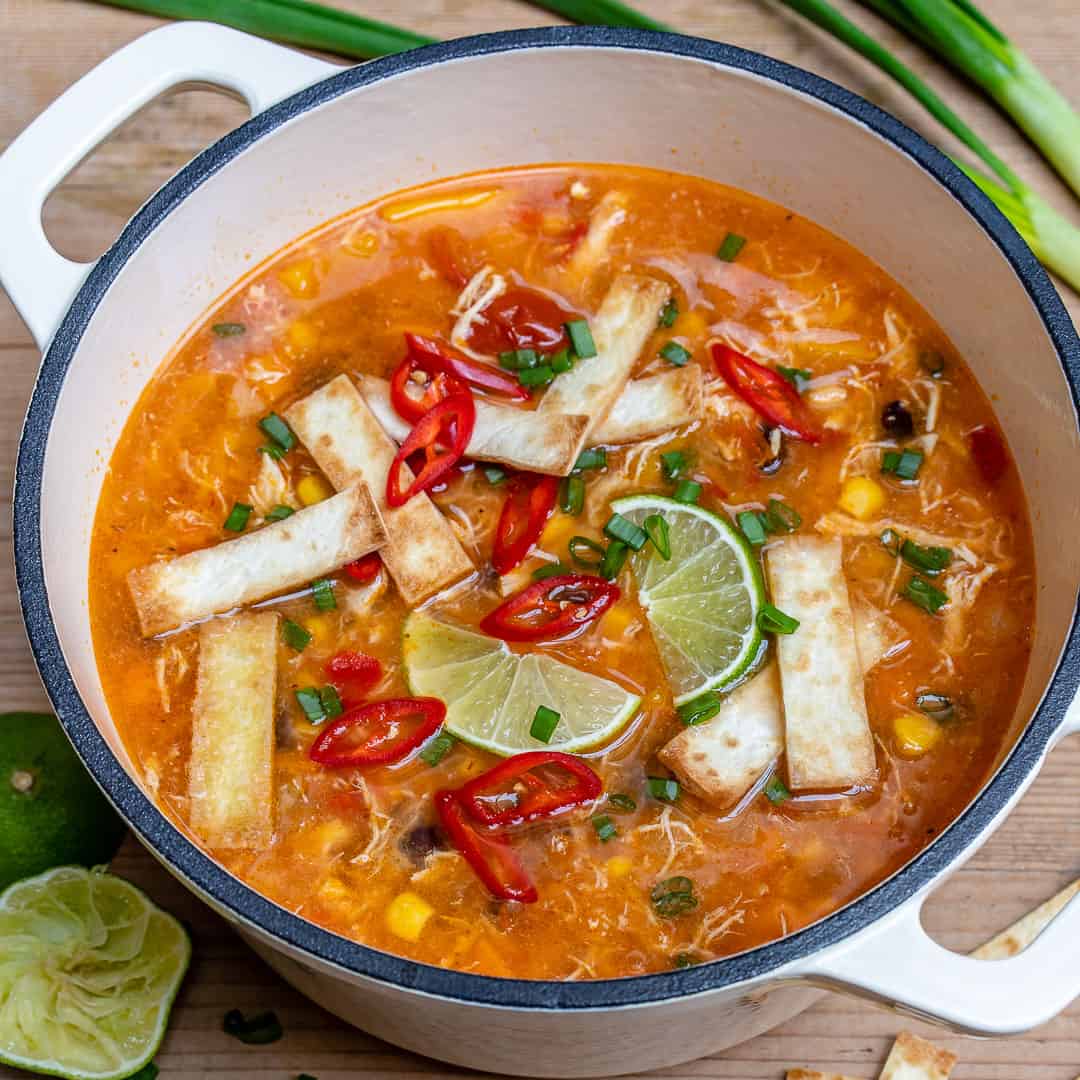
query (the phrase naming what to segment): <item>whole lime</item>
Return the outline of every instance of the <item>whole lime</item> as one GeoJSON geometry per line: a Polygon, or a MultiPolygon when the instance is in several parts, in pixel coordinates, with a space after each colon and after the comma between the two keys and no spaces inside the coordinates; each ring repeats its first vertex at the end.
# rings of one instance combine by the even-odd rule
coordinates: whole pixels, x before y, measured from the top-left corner
{"type": "Polygon", "coordinates": [[[109,862],[119,846],[126,827],[93,781],[75,753],[56,718],[48,714],[17,712],[0,715],[0,890],[17,881],[64,863],[92,866],[109,862]]]}

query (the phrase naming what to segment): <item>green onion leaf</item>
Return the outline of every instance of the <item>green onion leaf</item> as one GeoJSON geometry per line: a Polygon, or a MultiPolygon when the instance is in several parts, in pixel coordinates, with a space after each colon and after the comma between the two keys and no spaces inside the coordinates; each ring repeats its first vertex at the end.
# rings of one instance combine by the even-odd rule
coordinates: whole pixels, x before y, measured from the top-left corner
{"type": "Polygon", "coordinates": [[[677,706],[677,712],[680,719],[686,726],[694,726],[707,721],[716,715],[720,711],[722,704],[722,698],[717,692],[709,690],[689,701],[683,703],[677,706]]]}
{"type": "Polygon", "coordinates": [[[499,466],[489,465],[483,467],[482,471],[485,478],[491,486],[498,486],[505,482],[507,478],[507,471],[499,466]]]}
{"type": "Polygon", "coordinates": [[[703,489],[701,484],[692,480],[681,480],[678,484],[673,493],[674,500],[685,504],[696,505],[702,493],[703,489]]]}
{"type": "Polygon", "coordinates": [[[286,519],[295,513],[294,509],[288,506],[279,504],[273,507],[265,516],[265,521],[274,522],[286,519]]]}
{"type": "Polygon", "coordinates": [[[548,357],[548,364],[556,375],[565,373],[571,370],[574,365],[574,359],[568,349],[564,348],[548,357]]]}
{"type": "Polygon", "coordinates": [[[325,579],[321,579],[312,583],[312,592],[316,607],[320,611],[328,611],[336,609],[337,605],[334,593],[334,586],[332,581],[325,579]]]}
{"type": "Polygon", "coordinates": [[[618,831],[617,827],[608,815],[596,815],[591,820],[598,839],[602,842],[606,842],[616,836],[618,831]]]}
{"type": "Polygon", "coordinates": [[[753,546],[762,546],[767,540],[767,527],[764,517],[759,511],[740,511],[736,516],[736,523],[748,542],[753,546]]]}
{"type": "Polygon", "coordinates": [[[955,707],[951,698],[943,694],[932,692],[919,693],[915,700],[916,705],[924,714],[941,723],[947,723],[955,718],[955,707]]]}
{"type": "Polygon", "coordinates": [[[608,796],[608,802],[616,811],[627,813],[634,812],[637,808],[637,804],[633,797],[627,794],[616,792],[608,796]]]}
{"type": "Polygon", "coordinates": [[[430,767],[436,766],[450,751],[458,740],[444,728],[439,731],[424,744],[419,753],[419,758],[430,767]]]}
{"type": "Polygon", "coordinates": [[[581,319],[565,323],[565,329],[569,337],[572,349],[577,358],[584,359],[592,358],[598,354],[591,331],[587,320],[581,319]]]}
{"type": "Polygon", "coordinates": [[[308,722],[312,724],[321,724],[326,720],[328,715],[324,707],[319,689],[314,687],[308,687],[295,690],[295,697],[308,722]]]}
{"type": "Polygon", "coordinates": [[[575,535],[568,543],[568,553],[575,563],[586,568],[596,568],[601,566],[604,560],[606,551],[603,545],[592,539],[581,535],[575,535]],[[588,557],[583,552],[591,553],[588,557]]]}
{"type": "Polygon", "coordinates": [[[671,482],[676,481],[689,465],[688,456],[683,451],[670,451],[661,455],[661,468],[664,478],[671,482]]]}
{"type": "Polygon", "coordinates": [[[952,560],[952,550],[947,548],[934,546],[921,546],[905,538],[900,547],[900,555],[905,562],[929,576],[936,576],[949,567],[952,560]]]}
{"type": "Polygon", "coordinates": [[[691,360],[691,353],[684,347],[678,343],[673,341],[668,341],[659,351],[659,355],[673,365],[679,367],[684,366],[691,360]]]}
{"type": "Polygon", "coordinates": [[[546,744],[550,741],[561,718],[561,713],[541,704],[536,711],[530,727],[530,736],[539,741],[546,744]]]}
{"type": "Polygon", "coordinates": [[[343,713],[343,704],[336,688],[332,685],[323,686],[319,691],[319,695],[323,710],[327,718],[331,719],[335,718],[343,713]]]}
{"type": "Polygon", "coordinates": [[[919,450],[905,449],[901,452],[895,451],[887,451],[883,454],[881,466],[881,473],[892,474],[903,480],[916,480],[925,456],[919,450]]]}
{"type": "Polygon", "coordinates": [[[224,523],[224,529],[238,533],[243,531],[253,510],[252,505],[236,502],[232,508],[224,523]]]}
{"type": "Polygon", "coordinates": [[[902,591],[902,595],[911,602],[929,613],[934,614],[949,601],[946,594],[924,579],[914,575],[902,591]]]}
{"type": "Polygon", "coordinates": [[[529,388],[548,385],[555,379],[555,371],[547,364],[521,370],[518,373],[518,381],[521,386],[529,388]]]}
{"type": "Polygon", "coordinates": [[[559,486],[559,505],[562,512],[571,516],[578,516],[583,510],[585,498],[585,483],[581,475],[571,475],[561,479],[559,486]]]}
{"type": "Polygon", "coordinates": [[[619,540],[613,540],[608,546],[598,569],[598,573],[607,580],[614,580],[622,569],[628,557],[630,549],[627,544],[619,540]]]}
{"type": "Polygon", "coordinates": [[[700,962],[692,953],[686,952],[680,952],[674,956],[672,962],[674,968],[679,969],[689,968],[696,965],[700,962]]]}
{"type": "Polygon", "coordinates": [[[551,577],[564,575],[573,572],[570,568],[561,563],[557,562],[555,563],[548,563],[532,571],[531,577],[535,580],[544,580],[551,577]]]}
{"type": "Polygon", "coordinates": [[[673,918],[689,912],[698,906],[698,899],[694,896],[692,880],[684,876],[676,876],[657,883],[650,892],[650,899],[658,915],[667,918],[673,918]]]}
{"type": "Polygon", "coordinates": [[[676,300],[673,298],[668,300],[661,310],[658,320],[658,327],[668,328],[672,327],[677,319],[679,314],[679,308],[676,300]]]}
{"type": "Polygon", "coordinates": [[[667,562],[671,557],[671,550],[668,524],[661,514],[651,514],[644,519],[643,527],[653,546],[663,559],[667,562]]]}
{"type": "Polygon", "coordinates": [[[767,782],[763,789],[765,795],[768,800],[775,805],[779,805],[791,798],[791,793],[780,777],[774,773],[767,782]]]}
{"type": "Polygon", "coordinates": [[[213,333],[219,337],[225,338],[243,335],[246,331],[246,325],[238,322],[224,322],[211,325],[213,333]]]}
{"type": "Polygon", "coordinates": [[[728,231],[717,252],[717,258],[726,262],[733,262],[738,256],[746,244],[746,238],[728,231]]]}
{"type": "Polygon", "coordinates": [[[795,532],[801,525],[802,521],[801,516],[793,508],[779,500],[771,497],[764,513],[765,524],[769,532],[774,534],[795,532]]]}
{"type": "Polygon", "coordinates": [[[776,365],[775,370],[779,374],[795,388],[798,393],[803,393],[812,377],[812,373],[809,370],[790,367],[780,365],[776,365]]]}
{"type": "Polygon", "coordinates": [[[265,454],[275,461],[281,461],[285,456],[285,451],[279,446],[275,444],[268,444],[258,447],[259,452],[265,454]]]}
{"type": "Polygon", "coordinates": [[[223,1020],[223,1031],[244,1043],[252,1045],[265,1045],[279,1040],[284,1034],[282,1026],[275,1013],[269,1011],[247,1018],[238,1010],[234,1009],[226,1013],[223,1020]]]}
{"type": "Polygon", "coordinates": [[[602,448],[591,448],[582,451],[575,462],[574,471],[601,469],[607,467],[607,451],[602,448]]]}
{"type": "Polygon", "coordinates": [[[765,603],[759,611],[757,620],[759,629],[765,633],[782,634],[786,635],[794,633],[800,625],[799,621],[793,617],[788,615],[770,603],[765,603]]]}
{"type": "Polygon", "coordinates": [[[502,367],[509,370],[520,371],[535,368],[540,364],[540,355],[533,349],[519,349],[499,354],[499,362],[502,367]]]}
{"type": "Polygon", "coordinates": [[[297,652],[303,651],[312,640],[312,636],[304,627],[292,620],[285,619],[282,624],[282,636],[286,644],[297,652]]]}
{"type": "Polygon", "coordinates": [[[648,791],[651,797],[660,801],[669,802],[676,802],[680,793],[680,786],[678,781],[672,778],[652,776],[647,778],[648,791]]]}
{"type": "Polygon", "coordinates": [[[613,540],[622,542],[635,551],[640,550],[649,540],[648,534],[640,527],[618,513],[614,513],[605,525],[603,530],[606,535],[613,540]]]}
{"type": "Polygon", "coordinates": [[[924,370],[929,374],[931,378],[938,379],[943,377],[946,367],[946,362],[944,356],[936,350],[922,350],[919,355],[919,361],[924,370]]]}
{"type": "Polygon", "coordinates": [[[290,451],[296,444],[296,437],[284,420],[276,413],[272,412],[259,421],[259,426],[272,441],[284,451],[290,451]]]}

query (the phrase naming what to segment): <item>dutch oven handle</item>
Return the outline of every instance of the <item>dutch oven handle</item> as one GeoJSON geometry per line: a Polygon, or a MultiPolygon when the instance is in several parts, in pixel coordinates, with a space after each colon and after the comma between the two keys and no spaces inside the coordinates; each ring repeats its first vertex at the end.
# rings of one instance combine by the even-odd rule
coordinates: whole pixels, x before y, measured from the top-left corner
{"type": "MultiPolygon", "coordinates": [[[[799,973],[818,985],[853,993],[917,1017],[975,1035],[1010,1035],[1030,1030],[1052,1019],[1080,995],[1080,895],[1075,896],[1027,949],[1012,958],[986,962],[952,952],[932,941],[921,925],[921,909],[929,889],[872,926],[802,967],[799,973]]],[[[1074,701],[1052,742],[1051,749],[1065,737],[1080,732],[1080,701],[1074,701]]]]}
{"type": "Polygon", "coordinates": [[[130,116],[163,93],[181,86],[208,85],[240,95],[255,113],[337,70],[337,66],[215,24],[190,22],[169,25],[146,34],[109,57],[74,84],[16,138],[0,159],[0,280],[43,351],[93,264],[76,263],[60,255],[48,242],[42,224],[42,208],[50,193],[76,165],[130,116]]]}

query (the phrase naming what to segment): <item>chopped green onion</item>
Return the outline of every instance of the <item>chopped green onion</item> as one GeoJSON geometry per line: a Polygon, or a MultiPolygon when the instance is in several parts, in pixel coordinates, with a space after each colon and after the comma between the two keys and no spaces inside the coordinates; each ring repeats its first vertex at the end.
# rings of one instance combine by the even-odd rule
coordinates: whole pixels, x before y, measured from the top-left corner
{"type": "Polygon", "coordinates": [[[618,831],[617,827],[608,815],[596,815],[591,820],[598,839],[602,842],[606,842],[616,836],[618,831]]]}
{"type": "Polygon", "coordinates": [[[916,705],[924,714],[941,723],[946,723],[955,718],[955,707],[952,699],[945,695],[933,692],[923,692],[916,697],[916,705]]]}
{"type": "Polygon", "coordinates": [[[911,602],[929,613],[934,614],[948,602],[947,594],[937,588],[929,582],[917,576],[913,576],[902,591],[902,595],[911,602]]]}
{"type": "Polygon", "coordinates": [[[692,953],[686,952],[680,952],[673,957],[673,966],[677,969],[682,969],[691,967],[696,965],[700,962],[692,953]]]}
{"type": "Polygon", "coordinates": [[[607,467],[607,451],[602,448],[591,448],[582,451],[575,462],[574,471],[601,469],[607,467]]]}
{"type": "Polygon", "coordinates": [[[279,446],[275,444],[268,444],[258,447],[259,452],[265,454],[275,461],[281,461],[285,456],[285,451],[279,446]]]}
{"type": "Polygon", "coordinates": [[[587,320],[582,319],[568,322],[564,326],[569,337],[572,349],[577,358],[584,359],[592,358],[598,354],[591,331],[587,320]]]}
{"type": "Polygon", "coordinates": [[[219,337],[225,338],[243,335],[246,331],[245,324],[237,322],[224,322],[211,325],[213,333],[219,337]]]}
{"type": "Polygon", "coordinates": [[[919,355],[920,363],[924,370],[929,374],[931,378],[938,379],[942,378],[944,374],[946,366],[946,362],[944,356],[936,350],[922,350],[919,355]]]}
{"type": "Polygon", "coordinates": [[[575,534],[568,543],[568,552],[573,561],[584,567],[591,568],[599,567],[603,563],[606,550],[603,545],[588,537],[575,534]],[[580,553],[582,549],[592,553],[596,558],[588,557],[580,553]]]}
{"type": "Polygon", "coordinates": [[[905,449],[901,452],[895,451],[887,451],[882,455],[881,472],[895,475],[899,478],[905,480],[912,480],[916,479],[924,459],[924,454],[919,450],[905,449]]]}
{"type": "Polygon", "coordinates": [[[288,506],[280,504],[273,507],[265,516],[266,521],[274,522],[286,519],[295,513],[294,509],[288,506]]]}
{"type": "Polygon", "coordinates": [[[282,624],[282,635],[285,643],[297,652],[303,651],[312,640],[312,635],[304,627],[292,620],[285,619],[282,624]]]}
{"type": "Polygon", "coordinates": [[[603,530],[606,535],[613,540],[622,542],[635,551],[639,550],[647,543],[649,538],[645,530],[618,513],[614,513],[605,525],[603,530]]]}
{"type": "Polygon", "coordinates": [[[418,756],[426,764],[430,767],[436,766],[450,751],[458,740],[444,728],[439,731],[428,740],[421,749],[418,756]]]}
{"type": "Polygon", "coordinates": [[[798,629],[800,621],[788,615],[770,603],[765,603],[759,611],[757,620],[759,629],[763,632],[788,635],[793,633],[798,629]]]}
{"type": "Polygon", "coordinates": [[[284,451],[290,451],[296,444],[296,437],[284,420],[276,413],[272,412],[259,421],[259,426],[272,441],[284,451]]]}
{"type": "Polygon", "coordinates": [[[507,474],[506,470],[497,466],[489,465],[483,467],[482,471],[485,478],[491,486],[498,486],[505,482],[507,478],[507,474]]]}
{"type": "Polygon", "coordinates": [[[658,318],[658,327],[669,328],[673,326],[679,315],[679,308],[676,300],[673,298],[668,300],[662,309],[658,318]]]}
{"type": "Polygon", "coordinates": [[[530,736],[535,739],[545,744],[549,743],[561,718],[561,714],[547,706],[541,705],[537,709],[530,727],[530,736]]]}
{"type": "Polygon", "coordinates": [[[556,374],[549,365],[542,365],[531,368],[523,369],[518,372],[518,381],[521,386],[528,387],[546,386],[554,380],[556,374]]]}
{"type": "Polygon", "coordinates": [[[775,370],[779,374],[795,388],[798,393],[803,393],[812,377],[812,374],[809,370],[790,367],[780,365],[776,365],[775,370]]]}
{"type": "Polygon", "coordinates": [[[274,1012],[269,1011],[247,1018],[236,1008],[226,1013],[223,1020],[223,1031],[244,1043],[252,1045],[265,1045],[279,1040],[284,1034],[281,1023],[274,1012]]]}
{"type": "Polygon", "coordinates": [[[780,777],[774,773],[764,786],[763,791],[767,799],[775,805],[781,804],[791,798],[791,793],[780,777]]]}
{"type": "Polygon", "coordinates": [[[763,516],[759,511],[740,511],[736,516],[736,523],[746,539],[752,546],[761,546],[767,541],[767,527],[763,516]]]}
{"type": "Polygon", "coordinates": [[[626,543],[614,539],[608,546],[598,569],[598,573],[607,580],[614,580],[622,569],[629,554],[630,548],[626,543]]]}
{"type": "Polygon", "coordinates": [[[310,724],[320,724],[327,719],[327,715],[323,707],[319,689],[312,687],[297,689],[295,693],[295,698],[310,724]]]}
{"type": "Polygon", "coordinates": [[[772,497],[768,503],[764,515],[765,523],[770,533],[793,533],[801,526],[802,520],[798,512],[788,505],[772,497]]]}
{"type": "Polygon", "coordinates": [[[555,374],[562,374],[571,370],[574,365],[574,359],[568,349],[564,348],[548,357],[548,362],[555,374]]]}
{"type": "Polygon", "coordinates": [[[880,541],[887,551],[895,557],[898,557],[903,543],[903,539],[897,531],[891,528],[887,528],[880,534],[880,541]]]}
{"type": "Polygon", "coordinates": [[[681,480],[678,484],[673,493],[674,500],[685,504],[696,505],[702,493],[703,488],[701,484],[692,480],[681,480]]]}
{"type": "Polygon", "coordinates": [[[585,498],[585,483],[581,475],[572,475],[562,478],[559,485],[559,503],[561,511],[566,514],[573,516],[579,515],[583,510],[585,498]]]}
{"type": "Polygon", "coordinates": [[[670,451],[661,455],[661,468],[664,478],[672,482],[678,479],[688,466],[688,457],[683,451],[670,451]]]}
{"type": "Polygon", "coordinates": [[[326,579],[321,579],[314,582],[311,587],[316,607],[320,611],[328,611],[336,609],[337,605],[333,589],[333,582],[326,579]]]}
{"type": "Polygon", "coordinates": [[[952,550],[947,548],[934,546],[921,546],[905,538],[902,543],[900,549],[900,555],[905,562],[929,576],[937,576],[951,564],[952,558],[952,550]]]}
{"type": "Polygon", "coordinates": [[[608,800],[612,807],[618,811],[628,813],[636,811],[637,807],[636,801],[628,794],[618,792],[609,795],[608,800]]]}
{"type": "Polygon", "coordinates": [[[674,341],[668,341],[659,351],[659,355],[670,363],[679,367],[684,366],[691,360],[691,354],[685,347],[674,341]]]}
{"type": "Polygon", "coordinates": [[[548,563],[532,571],[531,577],[535,580],[544,580],[551,577],[558,576],[573,572],[571,569],[561,563],[557,562],[555,563],[548,563]]]}
{"type": "Polygon", "coordinates": [[[671,557],[671,549],[668,524],[661,514],[651,514],[644,519],[643,528],[654,547],[663,559],[667,562],[671,557]]]}
{"type": "Polygon", "coordinates": [[[698,906],[698,901],[693,892],[693,882],[685,876],[676,876],[657,883],[650,892],[650,899],[657,913],[666,918],[676,917],[692,910],[698,906]]]}
{"type": "Polygon", "coordinates": [[[680,786],[678,781],[672,778],[651,776],[646,779],[650,796],[660,801],[669,802],[676,802],[680,793],[680,786]]]}
{"type": "Polygon", "coordinates": [[[499,353],[499,364],[505,369],[516,371],[534,368],[540,363],[539,354],[534,350],[528,348],[499,353]]]}
{"type": "Polygon", "coordinates": [[[320,700],[327,719],[333,719],[342,714],[344,710],[343,705],[337,690],[333,685],[326,685],[319,690],[320,700]]]}
{"type": "Polygon", "coordinates": [[[722,704],[722,698],[714,691],[709,690],[689,701],[685,702],[677,707],[677,712],[681,721],[688,726],[694,726],[707,721],[713,717],[720,711],[722,704]]]}
{"type": "Polygon", "coordinates": [[[236,502],[232,508],[224,523],[224,529],[234,532],[242,532],[246,526],[253,509],[252,505],[236,502]]]}
{"type": "Polygon", "coordinates": [[[717,252],[717,258],[726,262],[733,262],[738,256],[744,247],[747,241],[744,237],[728,231],[717,252]]]}

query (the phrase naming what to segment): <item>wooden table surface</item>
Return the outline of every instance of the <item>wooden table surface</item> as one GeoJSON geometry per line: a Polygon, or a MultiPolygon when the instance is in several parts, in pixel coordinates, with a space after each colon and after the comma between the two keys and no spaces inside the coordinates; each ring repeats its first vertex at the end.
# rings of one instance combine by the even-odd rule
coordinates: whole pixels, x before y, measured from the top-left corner
{"type": "MultiPolygon", "coordinates": [[[[479,1077],[395,1049],[338,1022],[282,983],[213,915],[164,872],[133,842],[126,844],[114,866],[193,927],[196,957],[180,996],[165,1043],[157,1059],[165,1080],[200,1077],[288,1077],[304,1071],[325,1080],[343,1077],[479,1077]],[[248,1047],[221,1033],[221,1016],[232,1007],[277,1010],[287,1035],[268,1047],[248,1047]]],[[[933,897],[926,910],[927,926],[942,944],[960,949],[974,946],[1080,874],[1080,744],[1060,747],[1023,803],[986,847],[933,897]]],[[[243,107],[219,95],[193,91],[156,103],[136,117],[67,179],[46,205],[45,224],[56,247],[73,258],[90,259],[101,253],[145,197],[203,146],[245,118],[243,107]]],[[[79,0],[0,0],[0,149],[77,77],[159,20],[79,0]]],[[[769,0],[637,0],[638,7],[685,31],[756,49],[830,77],[890,110],[949,149],[954,145],[885,77],[769,0]]],[[[873,1078],[896,1031],[911,1025],[884,1011],[834,995],[785,1026],[712,1058],[652,1074],[672,1078],[779,1078],[787,1066],[803,1065],[873,1078]]],[[[980,1042],[914,1027],[960,1054],[955,1080],[1073,1080],[1080,1071],[1080,1001],[1059,1018],[1025,1037],[980,1042]]],[[[1076,0],[984,0],[983,6],[1074,101],[1080,101],[1080,2],[1076,0]]],[[[546,13],[514,0],[334,0],[337,5],[442,37],[551,23],[546,13]]],[[[1077,205],[1008,122],[913,46],[876,25],[902,58],[928,77],[1026,180],[1076,220],[1077,205]]],[[[10,499],[19,428],[35,375],[39,354],[6,297],[0,298],[0,498],[10,499]]],[[[45,701],[21,627],[11,564],[10,515],[5,507],[0,529],[0,709],[42,706],[45,701]]],[[[838,1],[858,22],[871,22],[851,0],[838,1]]],[[[1080,299],[1064,290],[1074,320],[1080,315],[1080,299]]]]}

